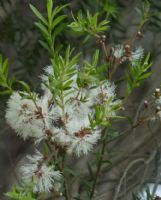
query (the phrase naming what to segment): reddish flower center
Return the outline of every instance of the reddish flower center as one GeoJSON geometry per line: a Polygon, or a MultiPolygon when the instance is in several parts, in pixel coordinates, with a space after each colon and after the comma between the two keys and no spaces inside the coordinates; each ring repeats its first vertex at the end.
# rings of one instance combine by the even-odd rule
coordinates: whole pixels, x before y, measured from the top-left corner
{"type": "Polygon", "coordinates": [[[85,128],[83,129],[82,129],[74,134],[76,135],[74,136],[82,138],[83,137],[86,135],[90,134],[91,133],[89,129],[85,128]]]}

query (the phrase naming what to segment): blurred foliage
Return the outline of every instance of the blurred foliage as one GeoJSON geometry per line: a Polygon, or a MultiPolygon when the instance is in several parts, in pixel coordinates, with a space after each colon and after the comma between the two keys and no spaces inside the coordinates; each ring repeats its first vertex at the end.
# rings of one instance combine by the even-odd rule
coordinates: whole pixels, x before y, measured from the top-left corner
{"type": "MultiPolygon", "coordinates": [[[[38,33],[33,24],[33,19],[34,17],[28,5],[30,3],[34,5],[36,4],[44,14],[46,13],[45,9],[44,2],[38,4],[35,0],[27,1],[21,1],[21,3],[16,0],[2,0],[0,3],[0,22],[1,26],[0,37],[0,52],[11,60],[12,72],[17,76],[32,82],[32,78],[34,79],[35,75],[48,63],[45,52],[41,47],[38,41],[40,37],[38,33]],[[14,64],[12,60],[17,60],[14,64]]],[[[123,12],[127,6],[133,6],[133,2],[128,3],[122,0],[96,0],[93,4],[93,0],[81,1],[77,0],[75,1],[66,1],[62,0],[61,4],[71,3],[70,4],[69,8],[61,10],[62,16],[67,15],[67,19],[70,23],[72,21],[72,17],[71,10],[72,8],[73,16],[76,16],[79,9],[82,10],[81,15],[85,16],[88,10],[91,14],[90,18],[93,16],[97,17],[98,12],[100,20],[107,19],[109,22],[109,27],[112,23],[112,27],[108,33],[109,40],[112,42],[116,40],[113,30],[120,32],[119,40],[124,38],[126,29],[123,24],[119,20],[123,12]]],[[[161,2],[156,0],[149,0],[150,6],[150,19],[146,26],[148,26],[148,30],[159,32],[161,27],[160,13],[161,7],[161,2]]],[[[70,34],[68,34],[69,28],[66,28],[59,36],[55,42],[59,45],[60,43],[67,44],[67,41],[70,41],[70,34]]],[[[80,42],[81,35],[80,37],[71,40],[71,47],[73,43],[74,44],[81,49],[80,42]]],[[[91,41],[84,49],[84,54],[86,54],[90,46],[92,47],[95,41],[91,41]]],[[[60,2],[57,0],[54,1],[54,7],[60,2]]],[[[140,5],[140,10],[142,9],[139,0],[137,5],[140,5]]],[[[37,26],[41,27],[38,21],[37,26]]]]}

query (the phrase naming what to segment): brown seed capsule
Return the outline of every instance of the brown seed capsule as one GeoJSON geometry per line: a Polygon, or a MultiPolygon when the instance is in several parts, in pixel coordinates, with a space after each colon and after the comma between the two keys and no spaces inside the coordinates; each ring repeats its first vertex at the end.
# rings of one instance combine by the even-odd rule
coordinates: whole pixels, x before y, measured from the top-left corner
{"type": "Polygon", "coordinates": [[[149,104],[147,100],[145,100],[144,103],[145,108],[147,108],[149,104]]]}
{"type": "Polygon", "coordinates": [[[125,47],[125,51],[129,51],[131,48],[132,47],[128,44],[126,44],[125,47]]]}
{"type": "Polygon", "coordinates": [[[157,99],[160,98],[161,94],[160,88],[156,88],[154,94],[154,95],[157,99]]]}
{"type": "Polygon", "coordinates": [[[99,44],[100,44],[101,38],[101,36],[98,36],[96,40],[96,43],[99,44]]]}
{"type": "Polygon", "coordinates": [[[106,35],[102,35],[101,38],[104,43],[106,40],[106,35]]]}
{"type": "Polygon", "coordinates": [[[156,88],[156,90],[155,91],[159,93],[160,92],[160,88],[156,88]]]}
{"type": "Polygon", "coordinates": [[[140,30],[139,32],[138,30],[137,35],[138,37],[143,38],[143,35],[140,30]]]}
{"type": "Polygon", "coordinates": [[[52,137],[53,134],[52,134],[51,130],[47,129],[45,132],[48,137],[52,137]]]}
{"type": "Polygon", "coordinates": [[[126,44],[124,48],[125,50],[125,56],[127,59],[130,58],[131,54],[131,46],[128,44],[126,44]]]}

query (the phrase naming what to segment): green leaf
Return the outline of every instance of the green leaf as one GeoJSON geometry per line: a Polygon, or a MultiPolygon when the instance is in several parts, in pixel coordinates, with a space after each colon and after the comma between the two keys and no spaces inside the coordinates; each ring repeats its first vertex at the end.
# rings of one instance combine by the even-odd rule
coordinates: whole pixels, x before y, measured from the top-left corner
{"type": "Polygon", "coordinates": [[[51,28],[54,29],[59,23],[60,25],[60,22],[66,18],[66,15],[62,15],[53,20],[51,28]]]}
{"type": "Polygon", "coordinates": [[[49,46],[48,48],[48,44],[41,40],[39,40],[39,42],[43,48],[49,51],[50,51],[49,46]]]}
{"type": "Polygon", "coordinates": [[[12,93],[11,90],[3,90],[5,91],[0,91],[0,95],[4,96],[5,95],[10,95],[12,93]]]}
{"type": "Polygon", "coordinates": [[[39,11],[31,4],[30,3],[30,7],[33,12],[37,17],[40,21],[41,21],[46,25],[48,25],[47,21],[39,11]]]}
{"type": "Polygon", "coordinates": [[[45,38],[49,38],[49,33],[47,29],[43,24],[39,22],[35,22],[36,27],[38,27],[42,33],[45,37],[45,38]]]}
{"type": "Polygon", "coordinates": [[[1,90],[1,95],[10,94],[12,93],[12,87],[13,81],[14,81],[12,77],[10,79],[8,76],[8,59],[5,59],[3,62],[3,58],[1,54],[0,56],[0,87],[3,87],[1,88],[2,92],[1,90]]]}
{"type": "Polygon", "coordinates": [[[68,6],[70,5],[68,4],[64,4],[66,5],[57,6],[53,11],[52,15],[52,19],[63,9],[68,6]]]}
{"type": "Polygon", "coordinates": [[[62,24],[58,26],[58,24],[54,31],[53,36],[53,41],[55,41],[57,36],[63,31],[67,24],[65,23],[60,23],[62,24]]]}
{"type": "Polygon", "coordinates": [[[51,25],[52,20],[52,16],[53,4],[53,0],[47,0],[47,10],[49,23],[51,25]]]}
{"type": "Polygon", "coordinates": [[[79,178],[79,174],[70,168],[67,168],[67,166],[64,170],[64,172],[66,175],[70,175],[76,178],[79,178]]]}
{"type": "Polygon", "coordinates": [[[92,63],[93,67],[95,67],[96,68],[98,63],[99,57],[99,50],[96,50],[96,51],[93,57],[93,62],[92,63]]]}
{"type": "Polygon", "coordinates": [[[18,80],[15,82],[18,82],[28,94],[29,93],[31,92],[29,85],[23,81],[18,80]]]}
{"type": "Polygon", "coordinates": [[[8,75],[8,59],[5,59],[4,63],[3,61],[2,69],[4,76],[7,77],[8,75]]]}

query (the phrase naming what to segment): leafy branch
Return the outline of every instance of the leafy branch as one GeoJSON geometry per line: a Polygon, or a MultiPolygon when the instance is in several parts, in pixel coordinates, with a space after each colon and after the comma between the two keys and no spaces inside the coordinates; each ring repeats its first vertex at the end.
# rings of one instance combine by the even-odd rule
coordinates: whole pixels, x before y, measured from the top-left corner
{"type": "Polygon", "coordinates": [[[144,80],[148,78],[151,74],[152,73],[148,71],[152,65],[152,64],[153,63],[149,62],[150,56],[150,54],[148,54],[143,62],[143,64],[141,60],[136,62],[136,66],[134,66],[130,65],[129,67],[129,71],[126,75],[127,85],[127,93],[130,94],[134,88],[136,88],[140,86],[144,80]]]}
{"type": "Polygon", "coordinates": [[[4,59],[4,61],[1,54],[0,57],[0,87],[4,89],[1,89],[0,94],[0,95],[4,95],[11,94],[13,90],[12,91],[12,87],[14,80],[14,78],[13,77],[9,77],[8,72],[8,59],[4,59]]]}
{"type": "Polygon", "coordinates": [[[88,10],[86,16],[83,15],[82,11],[79,11],[77,16],[76,19],[73,15],[73,19],[74,21],[69,25],[68,25],[74,32],[78,32],[84,34],[89,34],[91,36],[96,36],[101,33],[105,31],[109,28],[108,23],[109,23],[108,20],[103,20],[100,22],[98,22],[98,18],[99,14],[97,13],[92,16],[88,10]]]}
{"type": "Polygon", "coordinates": [[[78,79],[78,83],[80,87],[83,87],[94,83],[98,83],[100,80],[100,74],[101,74],[105,71],[105,67],[107,66],[103,65],[98,67],[100,52],[99,54],[99,50],[96,50],[92,58],[92,60],[93,61],[89,62],[86,60],[85,59],[84,64],[82,68],[79,73],[78,79]]]}
{"type": "Polygon", "coordinates": [[[72,58],[71,57],[73,50],[70,49],[70,47],[68,47],[65,53],[65,55],[64,57],[56,53],[54,59],[51,59],[52,64],[53,68],[53,75],[49,75],[48,82],[49,83],[44,83],[50,90],[52,92],[54,99],[59,105],[59,106],[63,108],[63,106],[66,102],[64,100],[65,96],[66,96],[73,91],[69,90],[71,89],[71,84],[73,83],[74,79],[73,77],[76,73],[76,65],[78,58],[80,54],[78,54],[72,58]]]}
{"type": "Polygon", "coordinates": [[[27,188],[13,187],[11,191],[12,192],[8,192],[5,194],[6,196],[12,198],[10,199],[19,200],[36,200],[33,195],[32,190],[32,188],[31,187],[27,188]]]}
{"type": "Polygon", "coordinates": [[[148,20],[149,22],[149,20],[151,16],[150,9],[150,4],[147,0],[145,1],[144,1],[141,8],[139,9],[140,8],[136,8],[136,10],[139,15],[141,19],[141,23],[142,25],[145,24],[148,20]]]}
{"type": "Polygon", "coordinates": [[[31,4],[30,3],[30,7],[34,14],[35,14],[39,21],[34,24],[37,26],[41,33],[44,39],[39,41],[42,46],[48,51],[51,57],[54,57],[55,51],[55,40],[58,34],[64,29],[65,25],[63,22],[66,17],[67,16],[59,13],[63,10],[61,9],[63,9],[69,5],[67,4],[61,6],[53,7],[53,0],[47,0],[47,17],[45,17],[31,4]]]}

